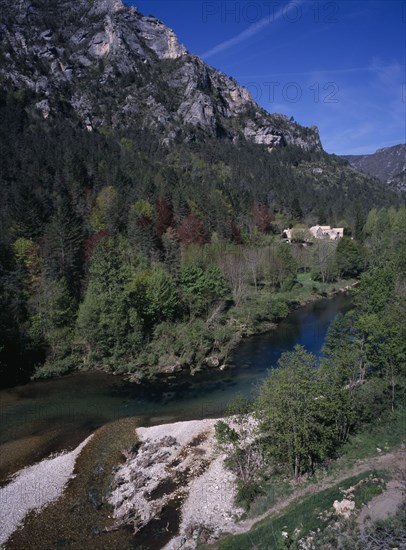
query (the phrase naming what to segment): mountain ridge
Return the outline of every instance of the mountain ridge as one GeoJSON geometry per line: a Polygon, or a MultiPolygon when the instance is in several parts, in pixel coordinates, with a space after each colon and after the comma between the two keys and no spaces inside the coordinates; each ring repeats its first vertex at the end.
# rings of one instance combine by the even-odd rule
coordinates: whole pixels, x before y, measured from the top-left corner
{"type": "Polygon", "coordinates": [[[233,141],[244,138],[266,146],[269,150],[285,144],[297,145],[305,149],[322,149],[317,127],[305,128],[291,121],[284,115],[267,113],[254,102],[246,89],[237,84],[235,80],[207,65],[198,56],[189,53],[178,40],[174,32],[153,16],[142,16],[136,8],[127,6],[119,0],[78,0],[73,11],[69,2],[56,0],[51,9],[43,10],[44,0],[22,0],[11,7],[5,0],[1,0],[4,21],[0,24],[2,59],[1,74],[3,81],[16,87],[33,91],[39,96],[36,107],[45,119],[59,110],[61,95],[66,106],[73,111],[88,130],[105,126],[124,127],[130,123],[158,127],[168,141],[173,141],[180,132],[184,139],[195,139],[196,130],[233,141]],[[59,29],[56,25],[55,11],[59,18],[59,29]],[[114,100],[114,110],[109,100],[114,100]]]}
{"type": "MultiPolygon", "coordinates": [[[[241,217],[240,225],[246,225],[248,212],[255,205],[262,205],[290,216],[292,211],[308,217],[311,224],[328,214],[330,220],[354,219],[356,210],[398,201],[397,192],[390,192],[382,183],[350,167],[347,161],[323,151],[317,127],[305,128],[282,115],[268,113],[254,102],[247,91],[232,78],[209,66],[179,43],[174,32],[153,16],[145,16],[118,0],[79,0],[73,4],[65,0],[21,0],[13,4],[0,0],[0,101],[4,106],[4,116],[21,120],[21,127],[12,134],[12,148],[7,143],[4,166],[4,195],[13,195],[16,181],[24,182],[24,174],[15,175],[15,162],[26,162],[34,146],[29,129],[35,128],[39,139],[50,141],[48,135],[70,136],[57,138],[69,152],[60,152],[63,157],[75,156],[82,167],[79,181],[90,188],[86,203],[94,199],[101,186],[113,184],[120,190],[125,211],[130,207],[130,200],[147,198],[153,202],[163,194],[173,201],[177,222],[188,212],[199,211],[207,220],[209,230],[229,234],[220,220],[214,222],[210,210],[218,208],[217,192],[221,190],[228,205],[224,214],[227,219],[241,217]],[[106,156],[118,173],[107,175],[96,162],[102,141],[106,156]],[[213,190],[212,202],[203,202],[196,188],[213,190]],[[93,161],[85,160],[74,142],[81,143],[93,161]],[[18,144],[24,142],[27,150],[22,154],[18,144]],[[291,207],[295,200],[300,202],[301,209],[291,207]]],[[[52,173],[60,171],[57,157],[36,152],[46,165],[53,164],[52,173]]],[[[42,177],[33,180],[33,188],[51,187],[52,176],[48,175],[45,183],[42,177]]],[[[10,142],[10,135],[4,133],[4,143],[10,142]]],[[[81,208],[79,215],[86,218],[87,212],[81,208]]]]}

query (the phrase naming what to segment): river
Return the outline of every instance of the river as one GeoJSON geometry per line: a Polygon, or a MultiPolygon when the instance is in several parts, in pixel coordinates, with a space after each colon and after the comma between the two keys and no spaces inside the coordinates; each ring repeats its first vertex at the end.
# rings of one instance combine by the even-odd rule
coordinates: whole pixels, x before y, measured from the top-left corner
{"type": "Polygon", "coordinates": [[[213,369],[198,373],[194,376],[183,374],[161,381],[136,385],[125,381],[123,377],[97,373],[81,373],[52,380],[32,382],[26,385],[0,391],[0,482],[17,469],[40,459],[52,452],[73,448],[98,427],[110,421],[129,416],[139,417],[141,425],[152,425],[176,420],[197,419],[221,416],[230,400],[240,391],[248,396],[254,386],[266,376],[267,370],[275,365],[281,353],[293,349],[294,345],[301,344],[308,350],[319,355],[330,323],[339,312],[344,313],[351,308],[351,298],[342,294],[330,299],[323,299],[296,310],[280,323],[274,331],[246,339],[239,345],[234,354],[231,367],[223,371],[213,369]]]}

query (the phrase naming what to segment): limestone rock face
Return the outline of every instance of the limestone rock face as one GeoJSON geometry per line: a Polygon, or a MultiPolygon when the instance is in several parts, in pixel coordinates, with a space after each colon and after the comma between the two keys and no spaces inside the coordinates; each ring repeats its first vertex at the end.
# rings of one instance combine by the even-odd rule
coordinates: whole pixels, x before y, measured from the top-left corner
{"type": "Polygon", "coordinates": [[[70,112],[87,129],[109,126],[119,128],[135,126],[159,128],[163,139],[169,143],[173,138],[191,140],[205,134],[231,140],[247,139],[266,146],[270,150],[290,143],[306,149],[322,149],[317,128],[305,128],[280,115],[267,113],[254,102],[247,90],[237,84],[235,80],[207,65],[197,56],[189,53],[179,41],[173,31],[156,18],[140,14],[136,8],[127,6],[119,0],[52,0],[15,0],[0,0],[0,77],[6,85],[29,90],[34,93],[33,106],[44,118],[70,112]]]}
{"type": "Polygon", "coordinates": [[[187,52],[183,45],[180,44],[174,32],[158,20],[152,17],[143,17],[138,20],[137,32],[143,39],[148,47],[157,54],[160,59],[176,59],[186,54],[187,52]]]}
{"type": "Polygon", "coordinates": [[[92,3],[91,12],[93,14],[98,14],[113,13],[118,11],[124,8],[124,5],[121,0],[98,0],[92,3]]]}

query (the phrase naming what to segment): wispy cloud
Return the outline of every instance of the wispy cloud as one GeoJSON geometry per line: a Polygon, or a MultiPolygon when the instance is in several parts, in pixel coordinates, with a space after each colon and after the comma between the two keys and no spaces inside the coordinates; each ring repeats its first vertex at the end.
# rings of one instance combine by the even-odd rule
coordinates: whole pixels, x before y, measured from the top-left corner
{"type": "Polygon", "coordinates": [[[202,54],[201,57],[205,59],[217,54],[225,51],[249,39],[261,31],[266,27],[280,19],[284,16],[291,7],[296,7],[304,2],[304,0],[291,0],[289,3],[280,9],[271,16],[264,17],[257,22],[250,25],[249,27],[232,38],[222,42],[202,54]]]}
{"type": "Polygon", "coordinates": [[[397,90],[402,79],[402,68],[399,62],[395,61],[386,64],[375,57],[367,66],[340,68],[326,68],[320,69],[316,68],[306,71],[290,71],[278,73],[266,73],[243,75],[236,74],[235,78],[240,79],[259,79],[270,78],[278,76],[308,76],[312,77],[316,76],[343,75],[350,74],[369,73],[376,76],[383,85],[388,89],[397,90]]]}
{"type": "Polygon", "coordinates": [[[400,62],[374,58],[368,63],[369,77],[364,81],[354,81],[350,79],[343,79],[340,83],[340,101],[326,110],[323,103],[313,106],[324,110],[319,115],[319,125],[323,143],[327,151],[342,154],[360,154],[371,153],[381,147],[405,142],[406,134],[405,122],[406,118],[406,104],[401,97],[404,69],[400,62]]]}
{"type": "Polygon", "coordinates": [[[356,67],[352,68],[332,69],[325,69],[321,70],[315,69],[308,71],[296,71],[279,73],[265,74],[235,75],[237,79],[249,79],[272,78],[278,76],[312,76],[316,75],[321,76],[326,76],[338,74],[347,74],[365,72],[375,72],[375,69],[368,67],[356,67]]]}
{"type": "Polygon", "coordinates": [[[400,83],[405,76],[405,69],[398,61],[394,61],[390,63],[385,63],[385,61],[375,56],[370,62],[369,69],[374,72],[377,76],[381,84],[386,88],[393,88],[400,83]]]}

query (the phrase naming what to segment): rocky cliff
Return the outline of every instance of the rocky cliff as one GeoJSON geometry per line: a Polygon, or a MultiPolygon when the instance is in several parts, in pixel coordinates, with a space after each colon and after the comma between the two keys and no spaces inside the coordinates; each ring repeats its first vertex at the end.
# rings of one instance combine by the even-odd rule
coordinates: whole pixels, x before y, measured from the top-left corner
{"type": "Polygon", "coordinates": [[[163,140],[170,141],[176,139],[192,140],[201,135],[210,135],[235,141],[244,137],[256,143],[265,144],[269,149],[286,144],[297,145],[304,149],[321,149],[317,127],[305,128],[288,120],[286,116],[267,113],[254,102],[247,91],[231,78],[207,65],[197,56],[189,53],[179,41],[173,31],[155,18],[142,16],[136,8],[127,6],[119,0],[15,0],[0,0],[0,76],[3,84],[32,92],[35,107],[44,119],[63,111],[78,119],[83,126],[90,130],[102,127],[120,128],[134,126],[159,127],[163,140]]]}

